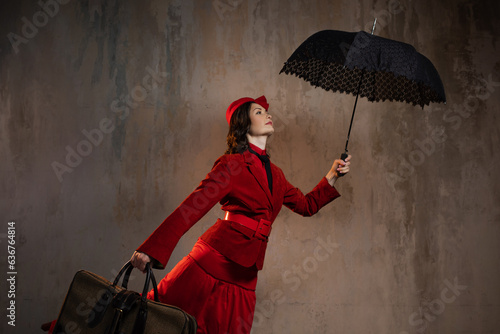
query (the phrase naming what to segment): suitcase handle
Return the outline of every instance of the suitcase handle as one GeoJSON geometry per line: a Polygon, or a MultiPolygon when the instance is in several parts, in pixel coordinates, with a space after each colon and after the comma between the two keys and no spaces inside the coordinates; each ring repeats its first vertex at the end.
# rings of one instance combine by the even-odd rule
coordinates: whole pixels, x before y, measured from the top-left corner
{"type": "MultiPolygon", "coordinates": [[[[122,287],[124,290],[115,296],[111,290],[113,289],[106,289],[100,298],[97,302],[89,316],[88,323],[89,328],[95,328],[102,320],[108,306],[113,303],[119,303],[119,305],[114,305],[116,310],[120,310],[120,312],[115,313],[111,328],[115,328],[121,320],[121,312],[124,311],[123,307],[119,307],[124,296],[131,297],[138,296],[138,293],[134,292],[127,293],[127,287],[131,272],[134,268],[129,260],[121,269],[111,286],[116,287],[124,273],[125,273],[122,283],[122,287]]],[[[146,279],[141,297],[141,307],[137,317],[138,321],[137,326],[144,328],[147,316],[147,295],[149,288],[149,282],[151,281],[153,285],[154,295],[154,301],[159,302],[156,280],[149,263],[146,263],[146,279]]],[[[122,305],[130,307],[136,302],[131,299],[122,305]]],[[[138,332],[133,333],[142,333],[143,331],[138,329],[138,332]]],[[[110,333],[114,333],[113,329],[110,333]]]]}
{"type": "MultiPolygon", "coordinates": [[[[146,301],[147,297],[147,294],[149,290],[149,283],[151,282],[153,286],[154,294],[154,300],[159,302],[157,286],[155,277],[151,268],[150,263],[146,263],[146,278],[142,294],[143,301],[146,301]]],[[[125,273],[122,283],[122,288],[127,289],[129,279],[131,273],[134,268],[129,260],[121,269],[117,275],[113,283],[114,286],[117,286],[123,274],[125,273]]]]}

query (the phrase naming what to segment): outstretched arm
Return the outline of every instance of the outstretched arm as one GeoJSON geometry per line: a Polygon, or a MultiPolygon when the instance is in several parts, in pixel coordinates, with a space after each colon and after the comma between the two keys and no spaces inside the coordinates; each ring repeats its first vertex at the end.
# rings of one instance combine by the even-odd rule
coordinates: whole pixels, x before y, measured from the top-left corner
{"type": "Polygon", "coordinates": [[[181,237],[198,221],[218,202],[231,191],[231,184],[230,180],[234,171],[234,166],[226,162],[219,159],[214,166],[212,170],[200,184],[156,229],[132,255],[131,262],[134,267],[144,270],[146,263],[151,262],[154,268],[163,269],[166,265],[173,250],[181,237]]]}
{"type": "Polygon", "coordinates": [[[286,181],[288,185],[283,204],[293,211],[304,216],[312,216],[324,206],[329,203],[340,195],[335,188],[334,185],[337,179],[349,172],[351,156],[348,156],[344,161],[340,159],[335,160],[329,172],[318,184],[313,190],[305,195],[297,188],[292,186],[288,181],[286,181]]]}

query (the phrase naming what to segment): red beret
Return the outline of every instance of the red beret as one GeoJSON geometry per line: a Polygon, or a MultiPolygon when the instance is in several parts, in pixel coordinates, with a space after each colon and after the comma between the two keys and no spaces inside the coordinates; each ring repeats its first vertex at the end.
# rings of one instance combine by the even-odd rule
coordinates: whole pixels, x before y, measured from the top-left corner
{"type": "Polygon", "coordinates": [[[226,119],[228,123],[229,125],[231,117],[238,107],[247,102],[251,102],[259,104],[267,110],[268,110],[269,106],[267,102],[266,98],[264,95],[255,99],[247,97],[241,98],[231,103],[226,112],[226,119]]]}

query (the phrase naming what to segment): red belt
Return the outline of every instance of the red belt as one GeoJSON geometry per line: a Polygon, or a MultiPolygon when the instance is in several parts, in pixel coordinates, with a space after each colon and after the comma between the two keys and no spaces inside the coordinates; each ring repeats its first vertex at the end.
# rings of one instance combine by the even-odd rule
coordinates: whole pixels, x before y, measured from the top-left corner
{"type": "Polygon", "coordinates": [[[261,219],[258,221],[241,214],[232,213],[226,210],[225,220],[233,221],[250,229],[255,231],[255,237],[262,240],[267,240],[270,234],[271,230],[271,222],[264,219],[261,219]]]}

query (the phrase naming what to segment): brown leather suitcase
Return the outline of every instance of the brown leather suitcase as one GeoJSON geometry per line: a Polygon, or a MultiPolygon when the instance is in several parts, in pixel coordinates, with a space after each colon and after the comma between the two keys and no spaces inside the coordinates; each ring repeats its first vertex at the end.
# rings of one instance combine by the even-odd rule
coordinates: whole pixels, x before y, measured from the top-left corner
{"type": "Polygon", "coordinates": [[[56,323],[53,333],[82,334],[159,334],[164,333],[195,334],[197,329],[196,319],[192,316],[177,307],[158,302],[158,293],[154,276],[148,263],[147,267],[146,280],[142,294],[127,289],[128,281],[133,267],[129,261],[122,268],[113,283],[100,276],[88,271],[81,270],[76,273],[70,286],[56,323]],[[150,280],[152,283],[156,301],[146,299],[150,280]],[[121,277],[125,273],[121,288],[118,284],[121,277]]]}

